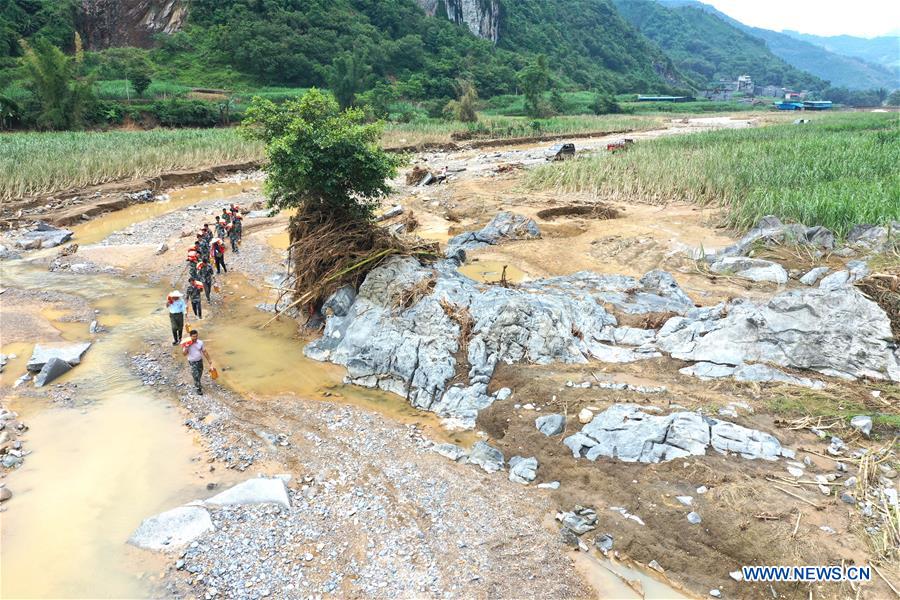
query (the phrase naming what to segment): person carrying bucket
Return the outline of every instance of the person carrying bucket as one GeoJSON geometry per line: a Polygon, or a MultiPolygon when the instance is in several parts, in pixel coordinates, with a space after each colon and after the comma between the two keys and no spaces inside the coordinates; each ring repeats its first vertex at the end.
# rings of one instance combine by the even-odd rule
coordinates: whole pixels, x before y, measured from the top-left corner
{"type": "Polygon", "coordinates": [[[210,356],[206,349],[203,341],[199,339],[199,335],[197,330],[190,330],[190,339],[181,344],[183,353],[187,358],[191,371],[196,391],[198,395],[203,395],[202,387],[203,363],[205,357],[210,363],[210,375],[215,379],[217,376],[217,371],[212,365],[210,356]]]}
{"type": "Polygon", "coordinates": [[[167,295],[166,304],[168,309],[173,337],[173,346],[180,343],[183,336],[185,316],[187,310],[186,305],[181,292],[174,290],[167,295]]]}
{"type": "Polygon", "coordinates": [[[215,238],[212,243],[211,249],[212,257],[215,263],[216,274],[219,274],[221,269],[227,274],[227,267],[225,263],[224,256],[226,251],[226,247],[222,239],[218,238],[215,238]]]}

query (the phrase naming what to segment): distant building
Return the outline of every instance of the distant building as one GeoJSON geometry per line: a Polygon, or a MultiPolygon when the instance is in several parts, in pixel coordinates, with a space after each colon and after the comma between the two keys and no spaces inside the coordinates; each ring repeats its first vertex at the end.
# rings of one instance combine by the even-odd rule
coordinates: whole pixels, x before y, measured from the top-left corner
{"type": "Polygon", "coordinates": [[[756,91],[757,96],[777,98],[783,97],[784,89],[777,86],[771,85],[765,86],[757,86],[756,91]]]}
{"type": "Polygon", "coordinates": [[[735,83],[735,87],[736,91],[746,93],[752,95],[754,90],[754,86],[751,77],[745,74],[740,76],[735,83]]]}

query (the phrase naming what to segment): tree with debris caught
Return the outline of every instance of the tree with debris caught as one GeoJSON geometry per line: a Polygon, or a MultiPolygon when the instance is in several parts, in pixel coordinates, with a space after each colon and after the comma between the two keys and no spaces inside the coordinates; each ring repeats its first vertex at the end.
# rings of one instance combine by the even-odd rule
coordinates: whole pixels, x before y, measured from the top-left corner
{"type": "Polygon", "coordinates": [[[374,213],[379,201],[390,192],[388,180],[394,177],[403,161],[401,156],[385,152],[380,146],[381,126],[377,123],[367,123],[364,110],[357,108],[341,109],[333,96],[313,88],[300,98],[277,105],[266,99],[254,98],[241,127],[244,135],[264,142],[267,161],[266,190],[271,208],[298,209],[290,222],[291,257],[295,303],[304,303],[311,314],[328,294],[344,283],[357,284],[378,259],[404,250],[403,244],[374,223],[374,213]]]}

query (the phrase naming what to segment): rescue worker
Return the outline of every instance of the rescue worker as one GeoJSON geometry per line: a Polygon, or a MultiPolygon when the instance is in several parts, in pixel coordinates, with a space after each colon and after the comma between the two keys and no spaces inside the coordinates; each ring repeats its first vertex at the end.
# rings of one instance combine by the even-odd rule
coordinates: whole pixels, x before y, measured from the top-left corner
{"type": "Polygon", "coordinates": [[[189,251],[187,260],[189,275],[189,279],[196,279],[198,274],[197,273],[197,264],[199,260],[198,255],[196,251],[189,251]]]}
{"type": "Polygon", "coordinates": [[[169,314],[173,338],[173,346],[180,343],[183,335],[185,315],[187,308],[181,293],[176,290],[168,294],[166,302],[169,314]]]}
{"type": "Polygon", "coordinates": [[[237,232],[237,239],[240,244],[242,237],[242,217],[240,213],[234,213],[232,224],[237,232]]]}
{"type": "Polygon", "coordinates": [[[233,223],[231,223],[226,226],[226,230],[231,244],[232,251],[235,253],[239,253],[238,241],[238,237],[237,230],[233,223]]]}
{"type": "Polygon", "coordinates": [[[209,243],[205,239],[202,232],[197,234],[197,238],[195,244],[197,248],[198,253],[200,260],[208,261],[209,255],[209,243]]]}
{"type": "Polygon", "coordinates": [[[227,274],[227,268],[224,259],[226,248],[223,240],[219,238],[214,238],[211,248],[212,256],[215,264],[216,274],[219,274],[221,269],[227,274]]]}
{"type": "Polygon", "coordinates": [[[203,283],[193,277],[189,280],[185,295],[188,300],[189,300],[194,314],[198,319],[202,319],[202,294],[204,287],[203,283]]]}
{"type": "Polygon", "coordinates": [[[203,358],[205,358],[211,363],[211,358],[205,347],[204,342],[199,339],[199,335],[197,330],[190,330],[190,339],[182,343],[182,352],[187,358],[191,371],[196,391],[199,396],[203,394],[201,382],[203,373],[203,358]]]}
{"type": "Polygon", "coordinates": [[[216,237],[220,239],[220,240],[224,240],[226,236],[225,228],[225,224],[219,216],[215,216],[215,231],[216,237]]]}
{"type": "Polygon", "coordinates": [[[207,262],[198,262],[198,279],[203,282],[206,297],[208,302],[212,301],[210,295],[212,290],[213,274],[213,266],[207,262]]]}
{"type": "Polygon", "coordinates": [[[223,211],[221,217],[226,226],[231,223],[231,215],[228,209],[229,208],[223,208],[223,211]]]}
{"type": "Polygon", "coordinates": [[[209,224],[204,224],[201,230],[202,235],[204,240],[208,243],[210,243],[213,237],[213,233],[210,228],[209,224]]]}

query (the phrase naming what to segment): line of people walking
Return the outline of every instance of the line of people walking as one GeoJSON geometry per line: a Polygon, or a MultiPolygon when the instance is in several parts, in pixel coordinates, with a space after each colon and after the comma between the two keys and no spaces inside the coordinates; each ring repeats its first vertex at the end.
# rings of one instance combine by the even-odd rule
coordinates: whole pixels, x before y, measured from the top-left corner
{"type": "Polygon", "coordinates": [[[229,239],[232,252],[238,253],[242,237],[242,224],[243,216],[239,206],[232,204],[224,209],[221,215],[215,216],[215,222],[212,227],[207,223],[200,229],[192,246],[188,249],[185,270],[188,276],[186,288],[183,294],[176,289],[168,294],[166,304],[169,314],[174,346],[180,344],[191,368],[196,392],[202,395],[203,358],[209,361],[211,375],[217,376],[204,342],[199,339],[199,333],[194,329],[188,331],[189,339],[183,341],[183,333],[187,327],[188,305],[198,320],[202,320],[202,299],[205,294],[207,303],[211,303],[211,293],[220,291],[214,283],[214,276],[228,272],[225,260],[226,247],[225,239],[229,239]]]}

